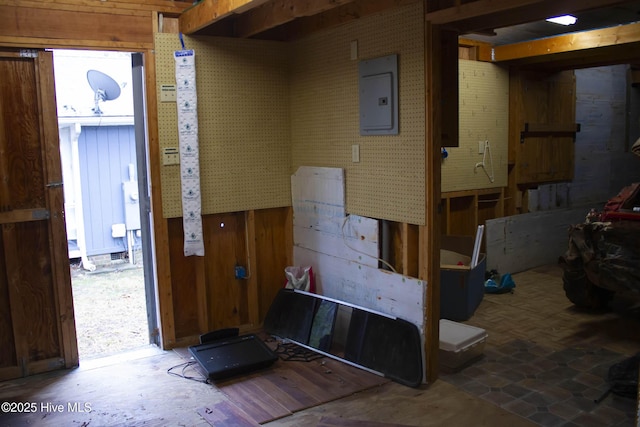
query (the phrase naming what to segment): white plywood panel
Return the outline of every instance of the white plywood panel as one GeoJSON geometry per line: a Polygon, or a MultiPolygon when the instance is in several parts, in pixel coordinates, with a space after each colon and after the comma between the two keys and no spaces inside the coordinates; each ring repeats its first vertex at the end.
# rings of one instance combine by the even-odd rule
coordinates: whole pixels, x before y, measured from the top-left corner
{"type": "Polygon", "coordinates": [[[291,186],[292,202],[294,207],[294,211],[298,213],[312,213],[318,215],[343,218],[345,214],[344,177],[344,170],[339,168],[317,167],[312,167],[300,166],[291,178],[291,186]]]}
{"type": "Polygon", "coordinates": [[[313,267],[317,289],[320,294],[402,318],[416,324],[422,331],[424,315],[423,307],[426,283],[417,279],[378,269],[378,221],[370,218],[341,214],[344,204],[339,205],[345,186],[342,170],[338,168],[304,167],[291,177],[294,215],[294,265],[313,267]]]}
{"type": "Polygon", "coordinates": [[[486,224],[487,270],[495,269],[502,274],[519,272],[544,265],[557,263],[558,259],[568,248],[568,226],[583,222],[589,209],[583,206],[582,208],[535,212],[490,220],[486,224]]]}
{"type": "Polygon", "coordinates": [[[332,219],[332,221],[323,221],[323,226],[313,227],[294,225],[294,245],[317,252],[355,261],[376,268],[378,267],[379,249],[377,239],[378,233],[377,220],[366,218],[349,216],[342,219],[332,219]]]}
{"type": "Polygon", "coordinates": [[[378,269],[378,220],[344,213],[344,173],[340,168],[305,167],[300,169],[291,177],[294,218],[294,243],[293,254],[294,266],[312,266],[317,290],[319,294],[397,317],[416,324],[424,341],[424,330],[426,282],[384,270],[378,269]]]}
{"type": "Polygon", "coordinates": [[[424,329],[423,304],[426,283],[418,279],[407,277],[349,260],[332,256],[297,246],[294,249],[294,258],[299,265],[312,265],[318,292],[323,295],[401,318],[415,324],[423,334],[424,329]]]}
{"type": "Polygon", "coordinates": [[[328,217],[306,213],[300,213],[297,210],[294,214],[294,226],[305,228],[311,228],[316,230],[346,237],[352,239],[364,240],[378,244],[378,221],[374,219],[363,217],[356,215],[348,215],[342,218],[335,217],[328,217]]]}

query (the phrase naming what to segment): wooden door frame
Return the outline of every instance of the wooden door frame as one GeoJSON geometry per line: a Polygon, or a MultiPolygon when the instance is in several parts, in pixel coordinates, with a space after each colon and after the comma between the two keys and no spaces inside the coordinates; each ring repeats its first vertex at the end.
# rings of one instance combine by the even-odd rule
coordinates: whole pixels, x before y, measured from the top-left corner
{"type": "Polygon", "coordinates": [[[56,307],[58,311],[59,328],[64,366],[68,368],[78,365],[79,361],[69,262],[68,255],[68,246],[64,213],[64,198],[62,182],[62,171],[60,155],[59,137],[53,68],[53,53],[49,51],[39,51],[36,60],[36,68],[39,76],[38,80],[39,84],[38,89],[40,110],[40,127],[43,146],[44,171],[47,184],[47,206],[56,206],[55,210],[50,211],[49,243],[52,256],[52,268],[54,283],[54,293],[56,297],[56,307]]]}

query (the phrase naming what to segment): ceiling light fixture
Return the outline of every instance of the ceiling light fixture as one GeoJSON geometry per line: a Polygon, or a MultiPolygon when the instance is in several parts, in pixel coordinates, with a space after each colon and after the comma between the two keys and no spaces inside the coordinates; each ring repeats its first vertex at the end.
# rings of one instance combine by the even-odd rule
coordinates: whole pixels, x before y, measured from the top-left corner
{"type": "Polygon", "coordinates": [[[546,19],[546,21],[562,25],[572,25],[576,23],[577,19],[575,16],[569,15],[561,15],[563,16],[559,16],[546,19]]]}

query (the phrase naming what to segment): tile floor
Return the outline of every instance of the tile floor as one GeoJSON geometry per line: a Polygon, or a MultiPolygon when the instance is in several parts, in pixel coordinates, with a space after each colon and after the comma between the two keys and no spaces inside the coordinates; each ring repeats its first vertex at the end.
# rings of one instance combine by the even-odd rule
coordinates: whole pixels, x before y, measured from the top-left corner
{"type": "Polygon", "coordinates": [[[561,269],[552,265],[513,275],[517,286],[512,294],[485,295],[482,302],[472,317],[463,323],[485,329],[488,334],[483,356],[467,367],[453,374],[441,373],[442,380],[484,400],[543,426],[635,426],[638,407],[637,399],[622,397],[612,393],[599,403],[594,402],[608,390],[607,375],[610,366],[640,352],[640,314],[635,301],[616,300],[609,310],[597,313],[578,310],[566,297],[562,288],[561,269]]]}
{"type": "Polygon", "coordinates": [[[609,388],[606,378],[609,367],[614,363],[624,360],[625,356],[603,348],[571,348],[555,351],[525,340],[514,340],[499,346],[486,349],[481,359],[465,369],[453,374],[443,374],[441,379],[473,395],[481,398],[543,426],[634,426],[636,419],[636,400],[611,393],[600,402],[596,403],[609,388]]]}

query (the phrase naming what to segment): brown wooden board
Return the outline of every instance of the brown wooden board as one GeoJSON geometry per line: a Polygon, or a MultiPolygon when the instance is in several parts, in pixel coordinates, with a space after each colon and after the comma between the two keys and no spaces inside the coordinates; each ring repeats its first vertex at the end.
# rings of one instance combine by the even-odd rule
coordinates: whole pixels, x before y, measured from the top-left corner
{"type": "Polygon", "coordinates": [[[11,192],[10,199],[10,209],[32,208],[45,206],[41,148],[38,130],[32,124],[39,123],[37,99],[36,78],[32,59],[0,58],[0,73],[3,77],[0,81],[0,101],[3,105],[5,146],[1,147],[7,175],[2,177],[7,180],[11,192]]]}
{"type": "Polygon", "coordinates": [[[475,231],[477,226],[476,212],[477,200],[475,195],[456,198],[450,200],[447,225],[448,225],[447,234],[460,235],[475,235],[475,231]]]}
{"type": "Polygon", "coordinates": [[[203,218],[203,230],[205,249],[205,274],[209,323],[209,330],[231,327],[247,324],[249,320],[247,305],[247,284],[245,279],[235,279],[235,265],[247,266],[246,259],[247,259],[245,218],[242,212],[207,215],[203,218]]]}
{"type": "MultiPolygon", "coordinates": [[[[45,199],[48,210],[48,220],[47,225],[49,250],[48,259],[51,265],[50,272],[52,279],[53,302],[54,308],[53,316],[59,338],[60,352],[65,367],[70,368],[78,365],[79,361],[75,324],[66,228],[66,224],[64,212],[64,201],[62,167],[59,138],[53,69],[53,55],[51,51],[44,52],[40,51],[34,62],[38,82],[37,86],[38,92],[41,149],[43,160],[43,169],[46,185],[45,199]]],[[[37,210],[33,213],[37,215],[37,210]]]]}
{"type": "Polygon", "coordinates": [[[216,385],[223,392],[238,406],[260,424],[301,410],[337,399],[385,383],[387,379],[358,369],[332,359],[324,358],[309,362],[277,361],[270,370],[216,385]]]}
{"type": "Polygon", "coordinates": [[[292,237],[292,226],[290,222],[291,207],[280,208],[255,211],[255,247],[256,259],[252,260],[251,273],[256,274],[259,279],[258,297],[259,301],[259,318],[262,322],[268,310],[279,289],[283,287],[285,280],[284,269],[293,262],[289,253],[292,245],[289,241],[292,237]]]}
{"type": "Polygon", "coordinates": [[[25,37],[51,39],[67,39],[80,40],[84,39],[102,41],[135,43],[149,45],[153,44],[151,12],[137,12],[129,11],[129,13],[116,15],[104,13],[88,12],[80,12],[76,10],[42,9],[0,5],[0,37],[4,36],[8,37],[18,35],[25,37]]]}
{"type": "Polygon", "coordinates": [[[575,129],[575,78],[572,70],[555,74],[527,72],[513,73],[511,77],[515,83],[510,87],[518,92],[510,94],[514,101],[511,105],[516,108],[510,110],[515,119],[509,123],[516,128],[510,129],[510,147],[513,151],[517,184],[531,184],[572,180],[574,172],[574,138],[560,135],[537,136],[521,139],[522,132],[525,131],[527,123],[537,129],[546,127],[565,128],[571,126],[575,129]]]}
{"type": "MultiPolygon", "coordinates": [[[[3,344],[0,348],[0,368],[8,367],[16,365],[15,343],[11,319],[11,310],[9,300],[8,277],[4,274],[0,274],[0,340],[3,344]]],[[[5,249],[3,234],[0,230],[0,271],[7,272],[4,253],[5,249]]]]}
{"type": "Polygon", "coordinates": [[[179,338],[187,336],[199,334],[200,330],[198,325],[197,298],[194,262],[195,264],[195,257],[184,257],[182,217],[168,220],[169,250],[169,255],[171,263],[172,301],[175,330],[175,338],[179,338]]]}
{"type": "Polygon", "coordinates": [[[261,425],[257,423],[245,413],[232,403],[225,401],[216,404],[198,409],[197,412],[209,423],[214,426],[220,426],[227,425],[237,427],[253,427],[261,425]]]}
{"type": "Polygon", "coordinates": [[[290,207],[251,211],[205,215],[203,219],[203,230],[205,245],[205,257],[184,257],[182,218],[168,219],[169,243],[172,288],[171,292],[176,340],[184,345],[198,335],[211,330],[229,327],[241,327],[245,329],[258,329],[276,293],[285,283],[284,269],[291,263],[291,236],[292,232],[290,207]],[[235,266],[245,267],[246,279],[236,279],[235,266]]]}
{"type": "Polygon", "coordinates": [[[0,329],[5,349],[1,354],[0,379],[36,373],[77,364],[77,350],[75,334],[63,210],[62,182],[53,80],[52,52],[32,51],[28,56],[9,50],[0,50],[0,113],[3,117],[0,121],[0,147],[2,178],[6,183],[0,193],[0,206],[2,273],[0,291],[5,297],[0,329]]]}
{"type": "MultiPolygon", "coordinates": [[[[295,412],[331,401],[389,382],[386,378],[368,372],[333,359],[324,357],[308,362],[278,360],[269,368],[223,381],[216,382],[214,386],[224,393],[234,405],[256,422],[260,424],[290,415],[295,412]]],[[[188,360],[189,354],[185,347],[174,350],[182,357],[188,360]]],[[[270,347],[274,349],[277,343],[267,340],[270,347]]]]}
{"type": "Polygon", "coordinates": [[[16,258],[20,263],[15,281],[11,282],[10,287],[14,287],[14,295],[18,299],[12,299],[11,304],[17,304],[25,322],[22,339],[26,340],[28,351],[27,361],[31,362],[45,359],[61,355],[60,351],[53,286],[53,279],[51,275],[51,261],[49,257],[48,229],[45,221],[15,224],[16,258]],[[18,242],[30,242],[30,245],[23,245],[18,242]],[[27,265],[23,260],[29,260],[27,265]]]}

